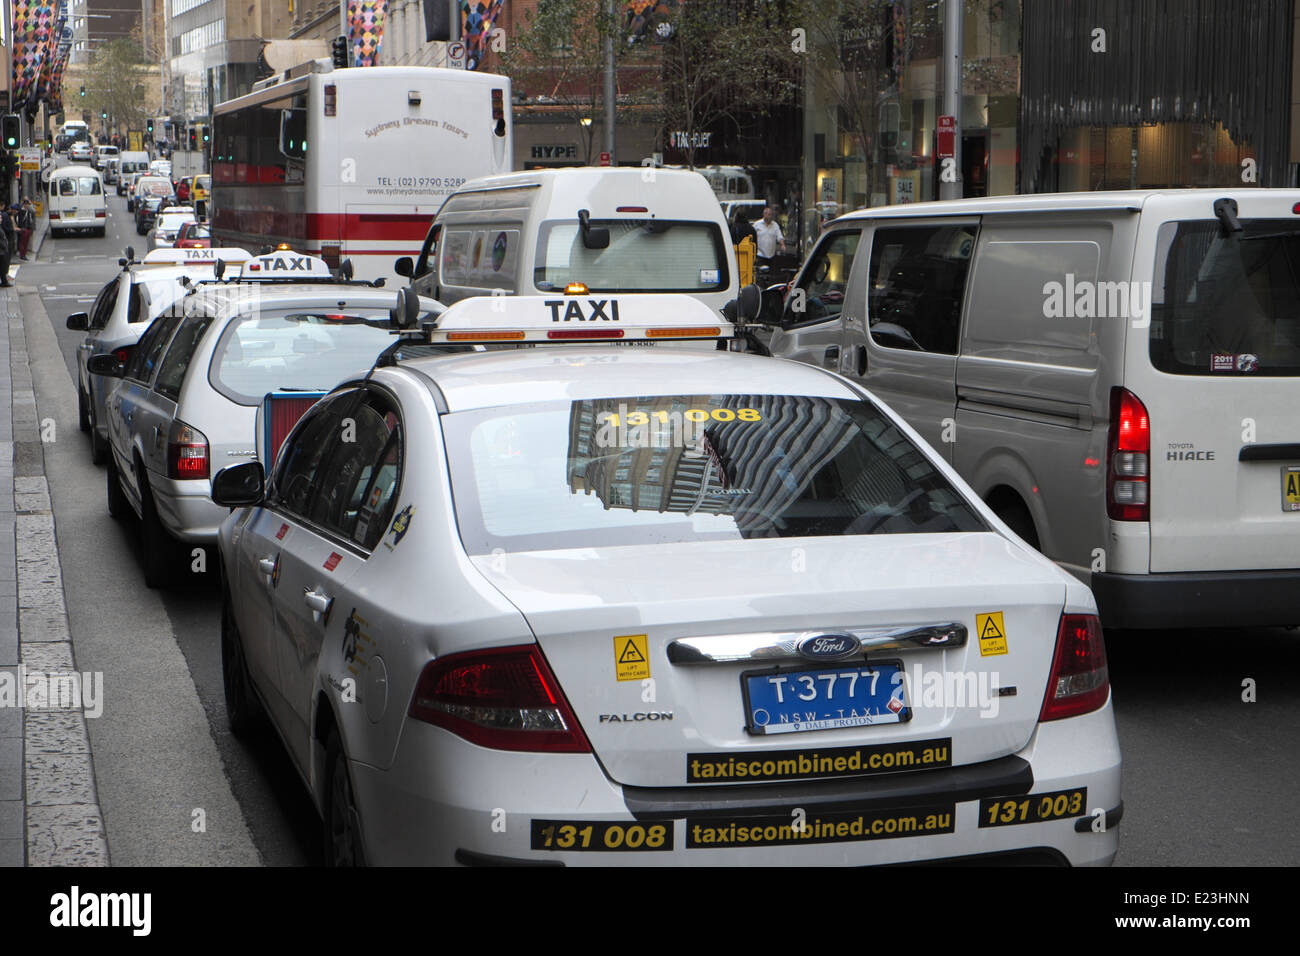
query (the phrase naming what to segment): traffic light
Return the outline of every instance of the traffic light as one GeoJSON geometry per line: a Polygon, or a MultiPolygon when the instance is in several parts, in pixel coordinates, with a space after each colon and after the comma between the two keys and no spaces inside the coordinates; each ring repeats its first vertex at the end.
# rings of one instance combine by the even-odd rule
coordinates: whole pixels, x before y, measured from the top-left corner
{"type": "Polygon", "coordinates": [[[191,152],[197,149],[197,130],[193,127],[188,128],[188,148],[191,152]]]}
{"type": "Polygon", "coordinates": [[[345,35],[340,35],[333,40],[331,45],[333,64],[335,68],[344,68],[348,67],[348,39],[345,35]]]}
{"type": "Polygon", "coordinates": [[[154,122],[151,118],[147,120],[146,125],[147,132],[150,137],[152,137],[154,130],[154,122]]]}
{"type": "Polygon", "coordinates": [[[108,116],[108,114],[106,110],[102,110],[101,113],[101,117],[103,120],[107,120],[108,116]]]}
{"type": "Polygon", "coordinates": [[[3,146],[6,151],[19,148],[21,141],[21,134],[20,117],[16,114],[6,114],[3,118],[0,136],[3,140],[3,146]]]}
{"type": "Polygon", "coordinates": [[[201,133],[202,145],[206,148],[210,142],[210,131],[208,126],[205,124],[200,127],[201,133]]]}
{"type": "Polygon", "coordinates": [[[86,88],[84,84],[80,88],[80,97],[84,98],[86,95],[86,88]]]}

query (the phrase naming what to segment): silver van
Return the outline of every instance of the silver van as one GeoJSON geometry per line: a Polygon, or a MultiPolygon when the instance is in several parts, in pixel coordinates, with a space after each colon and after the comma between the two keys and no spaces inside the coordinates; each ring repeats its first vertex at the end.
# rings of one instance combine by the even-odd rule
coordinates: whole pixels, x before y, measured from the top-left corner
{"type": "Polygon", "coordinates": [[[1115,628],[1300,625],[1300,191],[1245,188],[1089,193],[1001,197],[867,209],[830,222],[784,298],[764,301],[763,320],[777,327],[769,343],[772,354],[826,367],[857,381],[904,416],[1021,537],[1093,587],[1104,623],[1115,628]]]}

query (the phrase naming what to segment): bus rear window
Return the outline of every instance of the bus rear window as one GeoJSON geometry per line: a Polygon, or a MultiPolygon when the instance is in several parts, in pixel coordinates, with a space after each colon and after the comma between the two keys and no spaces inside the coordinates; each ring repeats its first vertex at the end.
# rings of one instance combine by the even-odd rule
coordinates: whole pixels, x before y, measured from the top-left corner
{"type": "Polygon", "coordinates": [[[585,247],[577,220],[543,222],[538,239],[534,280],[535,287],[542,292],[562,290],[570,282],[581,282],[594,292],[679,292],[688,293],[724,291],[730,283],[725,240],[719,227],[713,222],[640,219],[591,221],[592,227],[609,229],[609,246],[596,250],[585,247]]]}
{"type": "Polygon", "coordinates": [[[1150,356],[1153,367],[1170,374],[1193,375],[1300,376],[1300,229],[1294,220],[1242,220],[1243,231],[1225,237],[1217,219],[1164,223],[1158,234],[1151,309],[1150,356]]]}

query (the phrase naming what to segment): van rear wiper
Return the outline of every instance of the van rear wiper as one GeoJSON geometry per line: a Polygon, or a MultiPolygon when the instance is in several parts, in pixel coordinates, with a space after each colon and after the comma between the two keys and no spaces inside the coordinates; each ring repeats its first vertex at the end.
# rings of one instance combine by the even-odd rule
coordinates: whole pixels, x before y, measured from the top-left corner
{"type": "Polygon", "coordinates": [[[1274,239],[1293,238],[1300,237],[1300,229],[1273,233],[1254,235],[1242,235],[1243,241],[1268,239],[1274,239]]]}

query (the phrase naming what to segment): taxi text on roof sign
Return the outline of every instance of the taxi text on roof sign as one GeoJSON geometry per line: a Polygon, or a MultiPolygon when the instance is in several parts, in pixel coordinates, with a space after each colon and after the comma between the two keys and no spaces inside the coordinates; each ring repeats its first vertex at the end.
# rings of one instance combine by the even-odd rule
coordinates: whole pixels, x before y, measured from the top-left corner
{"type": "Polygon", "coordinates": [[[485,296],[460,300],[441,314],[430,333],[430,343],[588,342],[611,341],[617,342],[732,338],[735,333],[733,325],[695,297],[678,294],[638,294],[613,297],[597,295],[560,298],[545,296],[485,296]]]}
{"type": "Polygon", "coordinates": [[[230,247],[217,248],[191,249],[161,248],[148,252],[142,261],[144,265],[164,264],[169,265],[212,265],[219,259],[229,264],[246,262],[252,258],[252,254],[243,249],[230,247]]]}
{"type": "Polygon", "coordinates": [[[286,251],[251,257],[244,265],[240,274],[240,279],[259,278],[277,279],[282,278],[332,278],[329,268],[324,261],[313,256],[286,251]]]}

